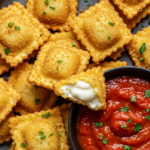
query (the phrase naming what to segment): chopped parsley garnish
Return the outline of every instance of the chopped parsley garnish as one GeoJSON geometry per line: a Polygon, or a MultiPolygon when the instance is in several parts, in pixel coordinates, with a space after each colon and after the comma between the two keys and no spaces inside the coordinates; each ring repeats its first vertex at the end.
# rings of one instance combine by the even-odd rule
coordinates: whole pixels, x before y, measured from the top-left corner
{"type": "Polygon", "coordinates": [[[150,96],[150,90],[145,90],[145,97],[149,98],[150,96]]]}
{"type": "Polygon", "coordinates": [[[88,0],[84,0],[84,2],[88,2],[88,0]]]}
{"type": "Polygon", "coordinates": [[[55,10],[55,7],[52,7],[50,6],[51,9],[55,10]]]}
{"type": "Polygon", "coordinates": [[[10,51],[10,49],[4,49],[5,54],[6,54],[7,56],[10,51]]]}
{"type": "Polygon", "coordinates": [[[42,15],[46,15],[46,11],[45,13],[44,11],[42,15]]]}
{"type": "Polygon", "coordinates": [[[58,60],[58,63],[62,63],[64,61],[58,60]]]}
{"type": "Polygon", "coordinates": [[[62,135],[60,131],[58,131],[58,134],[61,136],[62,135]]]}
{"type": "Polygon", "coordinates": [[[108,139],[103,139],[102,143],[105,144],[109,143],[108,142],[108,139]]]}
{"type": "Polygon", "coordinates": [[[59,70],[57,66],[57,72],[59,70]]]}
{"type": "Polygon", "coordinates": [[[114,26],[116,24],[114,23],[108,22],[109,25],[114,26]]]}
{"type": "Polygon", "coordinates": [[[7,26],[11,26],[15,23],[11,22],[7,24],[9,25],[7,26]]]}
{"type": "Polygon", "coordinates": [[[53,133],[49,135],[49,136],[53,136],[53,133]]]}
{"type": "Polygon", "coordinates": [[[35,85],[34,86],[36,90],[39,86],[35,85]]]}
{"type": "Polygon", "coordinates": [[[127,125],[126,127],[124,124],[121,124],[121,128],[124,129],[126,129],[127,125]]]}
{"type": "Polygon", "coordinates": [[[149,122],[150,120],[150,115],[149,115],[145,117],[149,122]]]}
{"type": "Polygon", "coordinates": [[[111,39],[111,37],[106,38],[109,39],[111,39]]]}
{"type": "Polygon", "coordinates": [[[21,147],[25,147],[25,144],[23,143],[20,144],[21,147]]]}
{"type": "Polygon", "coordinates": [[[20,27],[16,26],[15,27],[16,30],[20,30],[20,27]]]}
{"type": "Polygon", "coordinates": [[[124,145],[124,150],[131,150],[131,147],[127,145],[124,145]]]}
{"type": "Polygon", "coordinates": [[[72,47],[74,47],[78,48],[75,44],[71,43],[72,47]]]}
{"type": "Polygon", "coordinates": [[[145,58],[139,58],[139,61],[140,59],[143,63],[144,59],[145,58]]]}
{"type": "Polygon", "coordinates": [[[142,25],[142,28],[144,28],[144,25],[142,25]]]}
{"type": "Polygon", "coordinates": [[[96,127],[102,127],[103,125],[103,123],[101,122],[96,122],[94,123],[96,127]]]}
{"type": "Polygon", "coordinates": [[[46,136],[43,131],[41,131],[37,132],[41,134],[41,137],[39,138],[43,139],[47,137],[46,136]]]}
{"type": "Polygon", "coordinates": [[[149,113],[149,109],[147,108],[146,107],[146,112],[149,113]]]}
{"type": "Polygon", "coordinates": [[[147,44],[143,43],[140,48],[139,50],[141,55],[143,54],[143,53],[146,49],[146,45],[147,44]]]}
{"type": "Polygon", "coordinates": [[[36,99],[35,97],[35,104],[37,105],[41,102],[40,99],[36,99]]]}
{"type": "Polygon", "coordinates": [[[90,2],[89,1],[88,6],[91,6],[90,2]]]}
{"type": "Polygon", "coordinates": [[[49,0],[45,0],[44,2],[47,6],[50,1],[49,0]]]}
{"type": "Polygon", "coordinates": [[[100,139],[104,138],[103,137],[103,134],[101,134],[99,138],[100,139]]]}
{"type": "Polygon", "coordinates": [[[150,19],[148,22],[149,26],[150,24],[150,19]]]}
{"type": "Polygon", "coordinates": [[[140,123],[136,123],[135,126],[136,127],[132,129],[136,132],[139,132],[141,128],[142,128],[140,123]]]}
{"type": "Polygon", "coordinates": [[[132,95],[130,101],[132,102],[136,102],[136,98],[132,95]]]}
{"type": "Polygon", "coordinates": [[[129,110],[129,107],[125,106],[119,110],[122,111],[125,113],[129,110]]]}
{"type": "Polygon", "coordinates": [[[42,117],[48,117],[52,115],[49,113],[44,113],[46,114],[42,115],[42,117]]]}
{"type": "Polygon", "coordinates": [[[132,121],[132,119],[130,118],[126,121],[129,123],[133,122],[132,121]]]}

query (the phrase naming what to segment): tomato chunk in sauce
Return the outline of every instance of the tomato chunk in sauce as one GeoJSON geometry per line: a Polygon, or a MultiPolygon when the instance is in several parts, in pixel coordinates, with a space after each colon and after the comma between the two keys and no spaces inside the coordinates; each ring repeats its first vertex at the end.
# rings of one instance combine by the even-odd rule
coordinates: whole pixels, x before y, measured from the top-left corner
{"type": "Polygon", "coordinates": [[[107,106],[106,110],[96,111],[91,110],[85,106],[82,106],[79,111],[77,125],[77,137],[80,145],[83,150],[142,150],[150,150],[150,91],[150,82],[140,78],[124,76],[123,77],[119,77],[106,81],[107,89],[106,87],[107,93],[107,99],[106,97],[107,106]]]}

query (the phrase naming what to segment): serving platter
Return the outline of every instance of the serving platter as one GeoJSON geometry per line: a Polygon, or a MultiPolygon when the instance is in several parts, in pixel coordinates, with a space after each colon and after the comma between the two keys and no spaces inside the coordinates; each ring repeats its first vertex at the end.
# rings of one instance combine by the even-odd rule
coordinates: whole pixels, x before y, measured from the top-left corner
{"type": "MultiPolygon", "coordinates": [[[[84,0],[78,0],[78,15],[83,8],[84,10],[88,9],[88,4],[89,2],[92,7],[95,3],[99,2],[99,0],[88,0],[88,2],[84,2],[84,0]]],[[[142,26],[143,24],[145,28],[146,27],[148,26],[148,22],[150,18],[150,16],[145,17],[147,18],[142,19],[140,23],[138,24],[137,24],[136,28],[132,30],[133,35],[134,34],[138,31],[142,30],[142,26]]],[[[0,9],[4,8],[2,7],[6,7],[10,4],[13,4],[13,1],[21,2],[21,4],[25,6],[26,4],[26,0],[0,0],[0,9]]],[[[120,58],[117,59],[121,61],[126,61],[128,66],[134,66],[134,64],[129,55],[127,51],[123,52],[120,58]]],[[[10,148],[11,142],[6,143],[6,142],[0,145],[0,150],[6,150],[10,148]]],[[[8,72],[1,75],[1,77],[5,79],[7,81],[8,78],[10,74],[10,72],[8,72]]],[[[106,58],[106,61],[110,61],[112,59],[106,58]]],[[[34,60],[35,59],[31,60],[31,63],[35,62],[34,61],[34,60]]],[[[61,101],[62,101],[62,99],[58,100],[61,101]]]]}

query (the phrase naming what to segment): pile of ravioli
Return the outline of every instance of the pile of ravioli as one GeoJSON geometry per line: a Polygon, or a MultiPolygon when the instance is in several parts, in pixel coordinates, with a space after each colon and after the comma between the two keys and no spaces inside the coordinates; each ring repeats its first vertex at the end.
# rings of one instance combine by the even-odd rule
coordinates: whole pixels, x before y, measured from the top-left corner
{"type": "Polygon", "coordinates": [[[136,66],[150,69],[149,53],[149,37],[150,27],[146,28],[134,35],[131,34],[131,29],[133,29],[140,20],[150,13],[150,0],[102,0],[77,16],[78,0],[27,0],[26,9],[19,2],[15,2],[11,5],[0,10],[0,76],[5,72],[11,71],[10,76],[7,83],[2,77],[0,80],[0,143],[7,142],[13,140],[10,150],[50,150],[67,150],[72,149],[69,141],[68,122],[69,111],[73,103],[68,100],[84,105],[94,110],[106,109],[106,88],[104,75],[104,71],[114,68],[123,66],[127,66],[126,61],[122,62],[117,59],[125,49],[125,46],[136,66]],[[67,101],[58,107],[54,103],[58,100],[58,96],[62,96],[67,101]],[[104,61],[106,57],[110,57],[113,61],[108,62],[104,61]],[[29,60],[36,57],[34,64],[30,64],[29,60]],[[53,34],[50,31],[60,31],[53,34]]]}

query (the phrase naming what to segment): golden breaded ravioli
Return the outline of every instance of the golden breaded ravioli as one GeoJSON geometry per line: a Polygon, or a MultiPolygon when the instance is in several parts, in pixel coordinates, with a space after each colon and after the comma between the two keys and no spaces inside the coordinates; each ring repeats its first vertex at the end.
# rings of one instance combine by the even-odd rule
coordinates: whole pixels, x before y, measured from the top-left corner
{"type": "Polygon", "coordinates": [[[57,30],[62,31],[69,31],[71,30],[68,24],[71,21],[76,17],[78,2],[77,0],[27,0],[27,2],[26,6],[28,11],[33,14],[33,16],[37,18],[46,28],[51,29],[55,31],[57,30]]]}
{"type": "Polygon", "coordinates": [[[110,55],[110,58],[114,60],[117,60],[118,57],[121,57],[121,53],[125,51],[125,47],[119,49],[118,50],[110,55]]]}
{"type": "Polygon", "coordinates": [[[29,76],[28,81],[35,84],[49,89],[53,89],[53,84],[58,81],[62,79],[64,79],[70,76],[81,72],[85,70],[90,58],[89,53],[80,49],[79,49],[72,47],[67,46],[59,43],[49,41],[42,47],[37,57],[37,60],[34,65],[30,75],[29,76]]]}
{"type": "Polygon", "coordinates": [[[11,129],[12,138],[14,141],[16,145],[15,149],[20,150],[51,150],[49,149],[58,150],[69,150],[69,148],[67,138],[64,127],[63,120],[61,116],[61,113],[58,107],[55,107],[55,108],[44,111],[38,112],[31,114],[19,116],[10,119],[9,121],[9,125],[11,129]],[[24,147],[20,146],[24,144],[24,147]]]}
{"type": "Polygon", "coordinates": [[[0,75],[5,72],[9,71],[10,67],[11,68],[9,64],[7,64],[5,60],[0,57],[0,75]]]}
{"type": "Polygon", "coordinates": [[[132,38],[132,35],[130,31],[125,24],[122,19],[108,0],[101,0],[100,2],[95,4],[95,6],[91,7],[87,10],[79,15],[79,16],[75,18],[75,20],[70,23],[71,28],[72,27],[73,31],[77,36],[77,37],[90,53],[91,57],[93,58],[92,60],[96,63],[100,62],[98,61],[103,61],[106,57],[110,56],[112,53],[117,51],[117,49],[123,48],[123,46],[129,43],[132,38]]]}
{"type": "MultiPolygon", "coordinates": [[[[33,51],[38,49],[40,45],[41,47],[45,41],[47,41],[50,36],[50,32],[46,29],[45,29],[43,25],[39,23],[39,21],[32,16],[32,15],[28,13],[24,6],[17,2],[13,2],[15,3],[7,8],[6,9],[7,11],[2,15],[0,17],[0,53],[2,56],[2,58],[6,60],[6,62],[10,64],[10,66],[14,67],[18,65],[18,63],[24,62],[23,61],[23,60],[28,58],[28,55],[32,54],[33,51]]],[[[0,15],[5,9],[0,10],[0,15]]]]}
{"type": "Polygon", "coordinates": [[[59,81],[58,82],[54,84],[54,90],[56,94],[56,95],[61,96],[64,98],[68,98],[74,102],[84,105],[86,105],[91,109],[96,110],[105,109],[106,107],[105,98],[106,100],[106,87],[105,82],[104,73],[101,69],[101,67],[97,67],[86,71],[70,77],[66,79],[59,81]]]}

